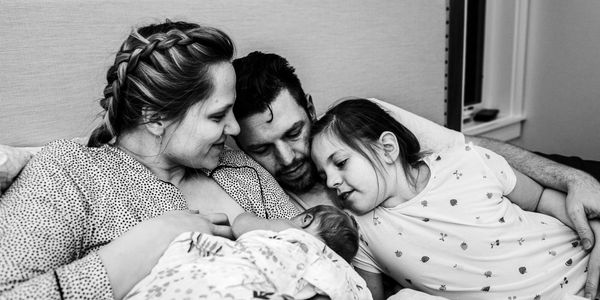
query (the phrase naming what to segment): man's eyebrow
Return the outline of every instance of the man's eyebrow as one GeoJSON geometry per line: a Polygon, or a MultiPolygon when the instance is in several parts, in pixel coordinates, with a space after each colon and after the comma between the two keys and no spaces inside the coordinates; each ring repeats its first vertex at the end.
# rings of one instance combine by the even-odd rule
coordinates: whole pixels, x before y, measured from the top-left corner
{"type": "MultiPolygon", "coordinates": [[[[283,137],[287,136],[288,135],[293,131],[304,126],[305,122],[306,121],[301,120],[296,122],[288,129],[288,130],[284,132],[283,137]]],[[[255,149],[267,146],[268,146],[272,143],[267,142],[269,143],[262,143],[250,144],[246,146],[246,149],[251,150],[255,150],[255,149]]]]}

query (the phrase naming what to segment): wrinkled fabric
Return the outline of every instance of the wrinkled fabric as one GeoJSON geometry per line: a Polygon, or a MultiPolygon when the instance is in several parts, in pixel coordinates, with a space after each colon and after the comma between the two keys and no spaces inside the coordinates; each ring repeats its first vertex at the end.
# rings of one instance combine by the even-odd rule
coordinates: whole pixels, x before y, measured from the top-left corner
{"type": "Polygon", "coordinates": [[[182,234],[173,241],[152,272],[132,289],[125,299],[154,299],[190,296],[195,298],[264,299],[307,299],[317,294],[326,294],[332,299],[372,299],[363,279],[353,270],[351,266],[319,240],[304,231],[293,229],[278,232],[258,230],[244,234],[236,242],[220,237],[191,232],[182,234]]]}

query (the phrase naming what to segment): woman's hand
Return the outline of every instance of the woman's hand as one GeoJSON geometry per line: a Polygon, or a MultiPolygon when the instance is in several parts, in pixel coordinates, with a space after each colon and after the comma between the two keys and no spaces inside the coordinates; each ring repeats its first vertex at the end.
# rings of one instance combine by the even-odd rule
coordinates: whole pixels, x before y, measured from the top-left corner
{"type": "Polygon", "coordinates": [[[569,181],[566,202],[566,207],[568,215],[573,223],[585,249],[590,250],[595,243],[594,234],[591,229],[587,219],[600,218],[600,183],[590,175],[581,171],[572,175],[569,181]]]}
{"type": "Polygon", "coordinates": [[[108,274],[115,299],[121,299],[133,286],[147,275],[156,264],[172,240],[183,232],[201,232],[231,238],[232,234],[226,214],[216,214],[202,215],[195,211],[169,211],[158,217],[144,221],[100,249],[98,253],[108,274]]]}

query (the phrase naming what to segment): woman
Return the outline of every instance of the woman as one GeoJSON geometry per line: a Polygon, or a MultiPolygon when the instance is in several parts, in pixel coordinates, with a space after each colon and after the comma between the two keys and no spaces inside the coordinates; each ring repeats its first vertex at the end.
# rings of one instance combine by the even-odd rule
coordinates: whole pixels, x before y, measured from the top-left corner
{"type": "Polygon", "coordinates": [[[93,133],[87,147],[65,140],[51,143],[30,162],[0,201],[0,295],[9,298],[87,298],[100,299],[121,298],[138,281],[150,271],[173,238],[185,231],[203,232],[229,237],[232,233],[223,214],[200,215],[187,210],[188,206],[179,186],[194,169],[212,169],[217,167],[226,137],[240,132],[232,112],[235,96],[235,74],[230,62],[234,52],[233,43],[227,35],[219,30],[188,23],[168,21],[134,30],[124,42],[107,74],[108,83],[100,103],[105,112],[103,122],[93,133]]]}

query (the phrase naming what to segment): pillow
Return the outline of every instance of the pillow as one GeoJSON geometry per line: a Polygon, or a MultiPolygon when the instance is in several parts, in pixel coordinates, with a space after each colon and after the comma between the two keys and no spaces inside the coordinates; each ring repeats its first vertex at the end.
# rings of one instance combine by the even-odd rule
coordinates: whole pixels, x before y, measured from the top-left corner
{"type": "Polygon", "coordinates": [[[0,195],[7,189],[18,174],[36,152],[37,153],[42,147],[13,147],[4,145],[0,145],[0,195]]]}

